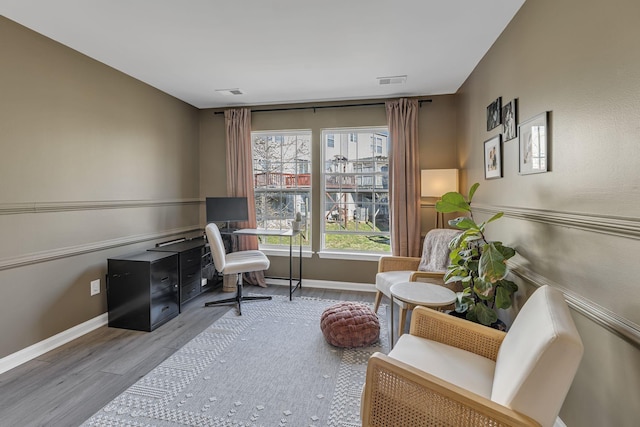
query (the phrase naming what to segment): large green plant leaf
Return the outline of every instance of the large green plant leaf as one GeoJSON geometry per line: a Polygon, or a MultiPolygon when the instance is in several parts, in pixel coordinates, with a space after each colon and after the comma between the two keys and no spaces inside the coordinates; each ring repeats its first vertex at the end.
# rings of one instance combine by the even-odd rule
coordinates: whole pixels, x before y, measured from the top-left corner
{"type": "Polygon", "coordinates": [[[450,192],[443,195],[441,199],[436,203],[435,207],[437,212],[445,213],[462,212],[470,212],[470,206],[461,194],[457,192],[450,192]]]}
{"type": "Polygon", "coordinates": [[[480,278],[487,282],[494,283],[504,278],[507,272],[506,260],[499,250],[495,246],[493,243],[489,243],[483,246],[482,253],[479,264],[478,271],[480,278]]]}
{"type": "Polygon", "coordinates": [[[476,191],[480,184],[478,183],[474,183],[470,189],[469,192],[468,199],[468,201],[470,204],[476,191]]]}
{"type": "Polygon", "coordinates": [[[512,304],[512,298],[511,300],[512,293],[510,290],[502,286],[498,286],[496,290],[495,306],[496,308],[505,309],[509,308],[512,304]]]}
{"type": "Polygon", "coordinates": [[[496,283],[496,285],[503,287],[508,290],[511,294],[515,293],[518,289],[518,285],[512,281],[505,279],[503,279],[496,283]]]}
{"type": "Polygon", "coordinates": [[[474,307],[475,316],[477,317],[478,322],[484,325],[489,326],[497,321],[497,313],[492,309],[488,307],[482,303],[477,303],[474,307]]]}
{"type": "Polygon", "coordinates": [[[499,212],[484,223],[487,224],[496,220],[502,217],[504,214],[503,212],[499,212]]]}
{"type": "Polygon", "coordinates": [[[450,221],[449,222],[450,225],[461,230],[479,230],[479,227],[471,218],[467,217],[460,217],[450,221]]]}
{"type": "Polygon", "coordinates": [[[477,278],[474,281],[474,291],[479,298],[483,300],[488,300],[493,299],[493,294],[494,286],[492,283],[482,280],[482,278],[477,278]]]}
{"type": "Polygon", "coordinates": [[[505,259],[509,259],[516,255],[516,251],[512,248],[507,246],[505,246],[500,242],[492,242],[494,246],[502,255],[505,259]]]}

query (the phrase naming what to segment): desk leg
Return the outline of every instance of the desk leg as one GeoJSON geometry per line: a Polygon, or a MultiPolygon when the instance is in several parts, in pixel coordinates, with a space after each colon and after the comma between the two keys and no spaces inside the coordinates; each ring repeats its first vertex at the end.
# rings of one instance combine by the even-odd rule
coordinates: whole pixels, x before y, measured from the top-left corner
{"type": "Polygon", "coordinates": [[[292,243],[293,235],[290,236],[289,255],[289,279],[290,297],[290,301],[292,301],[292,291],[293,293],[292,286],[293,279],[292,272],[292,262],[293,264],[292,255],[292,243]]]}
{"type": "Polygon", "coordinates": [[[298,284],[301,290],[302,288],[302,240],[303,236],[301,232],[298,236],[299,242],[299,279],[298,284]]]}

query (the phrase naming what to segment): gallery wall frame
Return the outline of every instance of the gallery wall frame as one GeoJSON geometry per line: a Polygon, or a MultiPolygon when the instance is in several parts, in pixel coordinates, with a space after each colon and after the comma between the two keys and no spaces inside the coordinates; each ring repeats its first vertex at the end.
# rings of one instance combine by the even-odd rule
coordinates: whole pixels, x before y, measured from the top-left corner
{"type": "Polygon", "coordinates": [[[517,119],[518,121],[517,112],[517,97],[505,104],[502,108],[502,114],[501,114],[503,126],[503,141],[505,142],[516,138],[518,134],[517,119]]]}
{"type": "Polygon", "coordinates": [[[501,109],[501,97],[499,97],[487,107],[487,132],[495,128],[502,123],[501,109]]]}
{"type": "Polygon", "coordinates": [[[502,136],[499,134],[489,139],[484,142],[484,171],[485,179],[494,179],[503,177],[502,166],[502,136]]]}
{"type": "Polygon", "coordinates": [[[518,126],[519,142],[519,174],[524,175],[548,172],[549,161],[548,152],[549,130],[548,124],[549,112],[543,112],[523,122],[518,126]]]}

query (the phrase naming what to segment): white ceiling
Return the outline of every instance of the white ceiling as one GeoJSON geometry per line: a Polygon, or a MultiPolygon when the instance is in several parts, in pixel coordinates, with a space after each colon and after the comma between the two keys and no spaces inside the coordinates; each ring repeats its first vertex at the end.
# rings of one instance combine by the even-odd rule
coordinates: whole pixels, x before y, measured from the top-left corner
{"type": "Polygon", "coordinates": [[[0,0],[0,12],[6,17],[199,108],[321,101],[366,99],[455,93],[526,0],[0,0]],[[379,86],[377,77],[407,75],[406,84],[379,86]],[[244,94],[235,96],[218,93],[215,89],[232,89],[239,88],[244,94]]]}

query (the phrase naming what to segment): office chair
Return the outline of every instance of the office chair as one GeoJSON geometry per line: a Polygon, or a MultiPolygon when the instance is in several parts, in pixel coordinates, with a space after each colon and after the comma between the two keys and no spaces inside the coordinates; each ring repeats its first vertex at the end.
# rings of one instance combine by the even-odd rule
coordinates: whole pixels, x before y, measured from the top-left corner
{"type": "Polygon", "coordinates": [[[270,262],[268,258],[261,252],[257,250],[248,250],[229,253],[226,253],[221,234],[216,224],[211,223],[206,226],[205,230],[213,260],[214,265],[217,271],[224,275],[231,274],[238,275],[237,292],[235,297],[205,303],[205,307],[223,304],[236,303],[237,307],[238,315],[241,315],[241,305],[242,301],[262,300],[271,300],[272,296],[243,296],[243,273],[248,272],[265,270],[269,268],[270,262]]]}

